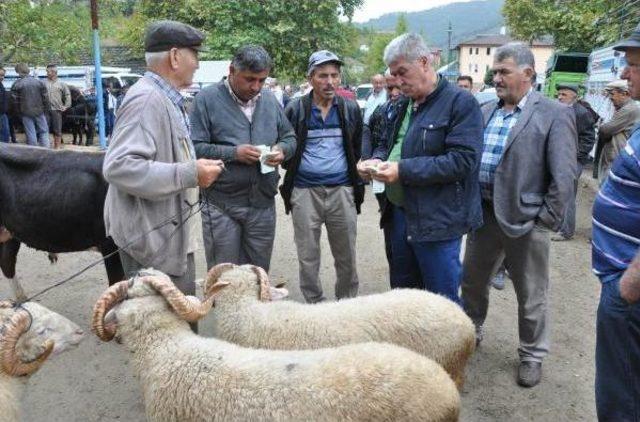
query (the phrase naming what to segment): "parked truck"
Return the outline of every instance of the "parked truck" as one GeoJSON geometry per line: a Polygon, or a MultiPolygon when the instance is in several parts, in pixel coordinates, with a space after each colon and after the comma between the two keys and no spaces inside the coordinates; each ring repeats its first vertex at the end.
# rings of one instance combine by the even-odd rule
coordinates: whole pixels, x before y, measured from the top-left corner
{"type": "Polygon", "coordinates": [[[589,53],[565,52],[557,52],[552,55],[548,62],[546,73],[544,91],[545,96],[552,98],[556,98],[556,85],[566,83],[582,85],[587,78],[587,74],[589,57],[589,53]]]}

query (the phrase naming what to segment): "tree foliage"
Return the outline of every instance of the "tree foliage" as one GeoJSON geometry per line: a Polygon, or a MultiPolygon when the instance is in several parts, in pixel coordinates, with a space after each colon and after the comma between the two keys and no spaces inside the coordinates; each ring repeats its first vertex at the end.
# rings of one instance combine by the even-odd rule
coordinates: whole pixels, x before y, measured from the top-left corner
{"type": "Polygon", "coordinates": [[[588,52],[597,47],[613,43],[624,35],[628,34],[637,23],[640,18],[640,9],[637,0],[505,0],[503,11],[506,22],[514,36],[530,42],[543,35],[552,35],[557,49],[565,51],[579,51],[588,52]]]}
{"type": "Polygon", "coordinates": [[[70,1],[50,1],[6,0],[0,3],[0,63],[18,62],[22,61],[40,65],[52,62],[64,62],[68,64],[77,63],[81,54],[91,50],[91,32],[89,16],[89,9],[76,7],[70,1]]]}
{"type": "Polygon", "coordinates": [[[339,17],[344,16],[350,19],[355,9],[361,5],[363,0],[327,0],[320,2],[308,0],[293,1],[283,0],[252,0],[232,1],[210,0],[183,0],[179,1],[159,0],[141,0],[135,9],[131,18],[121,39],[133,49],[141,51],[143,43],[144,29],[149,21],[157,19],[173,19],[188,23],[203,30],[207,35],[206,44],[210,51],[201,56],[206,59],[229,59],[238,47],[248,44],[259,44],[268,50],[275,62],[274,74],[286,78],[298,78],[304,76],[309,55],[315,50],[329,49],[341,55],[348,46],[350,33],[349,23],[341,22],[339,17]]]}

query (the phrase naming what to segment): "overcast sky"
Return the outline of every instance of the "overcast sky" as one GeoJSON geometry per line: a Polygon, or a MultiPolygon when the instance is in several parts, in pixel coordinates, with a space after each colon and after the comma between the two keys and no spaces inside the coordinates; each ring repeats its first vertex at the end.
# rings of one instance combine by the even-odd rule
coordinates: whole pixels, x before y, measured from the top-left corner
{"type": "Polygon", "coordinates": [[[387,13],[398,12],[408,12],[425,10],[435,7],[457,2],[466,2],[471,0],[365,0],[363,6],[359,9],[355,11],[353,20],[356,22],[363,22],[380,16],[387,13]]]}

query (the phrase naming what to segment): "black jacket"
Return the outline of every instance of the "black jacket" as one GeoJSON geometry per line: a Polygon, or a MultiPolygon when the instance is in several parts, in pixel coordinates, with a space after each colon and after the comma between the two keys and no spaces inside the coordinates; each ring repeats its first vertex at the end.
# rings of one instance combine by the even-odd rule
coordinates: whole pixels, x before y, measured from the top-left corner
{"type": "MultiPolygon", "coordinates": [[[[343,141],[347,162],[349,175],[353,187],[355,207],[359,214],[364,197],[364,183],[358,176],[356,165],[361,155],[361,143],[363,123],[361,114],[358,104],[354,101],[336,96],[339,113],[340,125],[342,129],[343,141]]],[[[284,163],[283,167],[287,170],[284,178],[284,182],[280,187],[280,192],[284,201],[286,213],[291,212],[291,205],[290,201],[295,179],[306,145],[308,127],[307,123],[311,112],[313,90],[307,95],[291,100],[285,110],[285,114],[293,126],[297,139],[297,147],[292,158],[284,163]]]]}
{"type": "Polygon", "coordinates": [[[595,142],[595,122],[591,113],[582,105],[576,102],[573,106],[575,112],[578,135],[578,162],[583,165],[589,162],[589,154],[592,149],[595,142]]]}
{"type": "Polygon", "coordinates": [[[0,114],[8,114],[9,106],[9,99],[10,93],[6,91],[4,86],[2,82],[0,82],[0,114]]]}

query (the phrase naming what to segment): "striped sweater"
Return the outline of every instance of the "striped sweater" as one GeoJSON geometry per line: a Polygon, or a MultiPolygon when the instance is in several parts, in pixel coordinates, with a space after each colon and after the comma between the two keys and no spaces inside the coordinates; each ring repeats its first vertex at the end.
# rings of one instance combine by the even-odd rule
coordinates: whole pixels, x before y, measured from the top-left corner
{"type": "Polygon", "coordinates": [[[627,144],[615,160],[612,166],[607,180],[598,193],[593,208],[593,225],[592,258],[593,271],[603,283],[619,278],[626,269],[640,248],[640,125],[634,128],[632,135],[627,144]]]}

